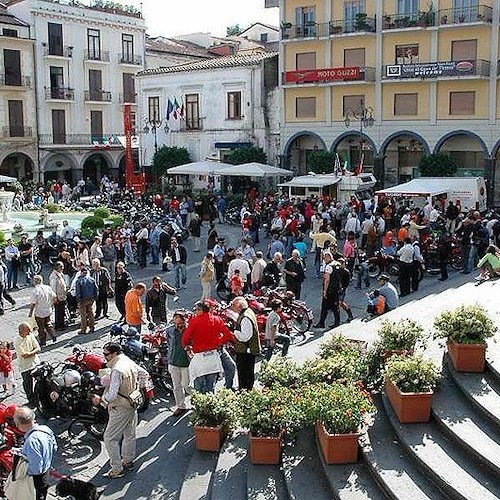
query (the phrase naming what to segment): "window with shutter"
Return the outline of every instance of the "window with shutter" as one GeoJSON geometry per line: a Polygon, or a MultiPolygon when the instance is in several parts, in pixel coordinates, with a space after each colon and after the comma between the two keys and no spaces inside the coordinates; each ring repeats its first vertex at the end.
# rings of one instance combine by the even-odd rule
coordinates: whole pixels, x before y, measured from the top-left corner
{"type": "Polygon", "coordinates": [[[365,68],[365,48],[355,48],[353,49],[344,49],[344,67],[356,67],[365,68]]]}
{"type": "Polygon", "coordinates": [[[100,143],[104,143],[103,130],[103,118],[102,111],[91,111],[91,130],[92,142],[96,141],[100,143]]]}
{"type": "Polygon", "coordinates": [[[463,92],[450,92],[449,111],[450,115],[475,115],[475,91],[465,91],[463,92]]]}
{"type": "Polygon", "coordinates": [[[16,50],[4,49],[4,63],[5,81],[5,85],[20,86],[21,84],[21,70],[20,51],[16,50]]]}
{"type": "Polygon", "coordinates": [[[466,61],[471,60],[475,61],[477,57],[477,38],[472,40],[466,40],[452,41],[451,54],[451,59],[454,61],[466,61]]]}
{"type": "Polygon", "coordinates": [[[135,95],[135,84],[134,75],[129,73],[123,73],[123,90],[124,102],[129,103],[135,103],[136,100],[135,95]]]}
{"type": "Polygon", "coordinates": [[[58,110],[54,109],[52,112],[52,121],[53,143],[56,144],[65,144],[66,142],[65,114],[65,110],[58,110]]]}
{"type": "Polygon", "coordinates": [[[414,115],[418,114],[418,93],[408,93],[406,94],[394,94],[394,116],[414,115]]]}
{"type": "Polygon", "coordinates": [[[23,105],[23,102],[20,100],[8,100],[9,126],[9,137],[23,137],[24,135],[23,105]]]}
{"type": "Polygon", "coordinates": [[[312,70],[316,69],[316,52],[308,52],[304,53],[296,53],[296,70],[312,70]]]}
{"type": "Polygon", "coordinates": [[[297,97],[296,100],[296,118],[316,118],[316,97],[297,97]]]}
{"type": "Polygon", "coordinates": [[[49,53],[50,55],[63,56],[63,37],[62,24],[52,23],[48,23],[48,37],[49,53]]]}
{"type": "Polygon", "coordinates": [[[343,96],[343,115],[346,116],[350,111],[350,113],[354,112],[359,113],[362,109],[364,105],[365,97],[364,95],[351,95],[347,96],[343,96]]]}

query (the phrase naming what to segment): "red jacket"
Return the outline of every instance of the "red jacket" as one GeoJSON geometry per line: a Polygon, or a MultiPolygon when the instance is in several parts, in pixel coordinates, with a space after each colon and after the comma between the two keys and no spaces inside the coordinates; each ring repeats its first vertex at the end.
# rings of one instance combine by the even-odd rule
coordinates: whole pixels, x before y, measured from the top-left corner
{"type": "Polygon", "coordinates": [[[5,353],[0,353],[0,373],[4,373],[3,374],[6,378],[10,372],[11,372],[13,368],[12,353],[9,348],[5,353]]]}
{"type": "Polygon", "coordinates": [[[210,313],[203,313],[190,319],[187,327],[182,336],[182,345],[185,346],[191,345],[193,353],[210,351],[217,348],[233,339],[233,335],[221,318],[210,313]]]}

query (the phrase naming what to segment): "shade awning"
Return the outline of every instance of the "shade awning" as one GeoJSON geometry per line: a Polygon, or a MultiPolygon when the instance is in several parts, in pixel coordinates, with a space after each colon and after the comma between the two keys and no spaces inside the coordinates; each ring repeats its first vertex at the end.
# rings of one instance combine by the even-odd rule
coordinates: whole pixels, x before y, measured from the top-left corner
{"type": "Polygon", "coordinates": [[[211,161],[205,160],[207,161],[202,161],[190,163],[174,167],[172,167],[167,170],[167,174],[172,175],[221,175],[221,172],[227,168],[233,167],[232,165],[220,162],[211,161]]]}
{"type": "Polygon", "coordinates": [[[259,177],[279,177],[292,176],[293,172],[289,170],[283,169],[269,165],[255,162],[248,163],[237,165],[233,165],[228,169],[221,173],[221,175],[230,176],[259,177]]]}
{"type": "Polygon", "coordinates": [[[388,196],[401,197],[411,197],[434,196],[448,192],[450,188],[450,181],[447,179],[444,180],[440,179],[414,179],[408,182],[378,191],[374,194],[380,195],[381,194],[388,196]]]}
{"type": "Polygon", "coordinates": [[[17,181],[18,180],[17,178],[4,175],[0,175],[0,183],[13,183],[17,181]]]}
{"type": "Polygon", "coordinates": [[[279,184],[279,187],[310,187],[312,188],[317,187],[322,188],[327,186],[334,185],[340,182],[341,178],[334,175],[330,175],[309,175],[296,177],[293,179],[285,183],[279,184]]]}

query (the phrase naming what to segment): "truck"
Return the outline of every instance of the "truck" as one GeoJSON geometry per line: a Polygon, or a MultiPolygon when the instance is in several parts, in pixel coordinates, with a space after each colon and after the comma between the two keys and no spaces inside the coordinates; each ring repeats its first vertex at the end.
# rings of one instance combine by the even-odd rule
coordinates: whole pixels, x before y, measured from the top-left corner
{"type": "Polygon", "coordinates": [[[484,213],[487,209],[487,197],[485,181],[483,177],[428,177],[424,178],[417,178],[405,183],[375,192],[377,205],[384,197],[395,198],[404,202],[412,203],[418,207],[422,207],[428,202],[435,204],[439,201],[447,205],[449,200],[454,203],[459,202],[463,212],[467,212],[472,209],[484,213]]]}
{"type": "Polygon", "coordinates": [[[289,181],[278,185],[284,194],[287,194],[290,198],[303,199],[314,196],[319,198],[326,195],[330,197],[330,199],[342,202],[349,202],[353,196],[360,201],[371,199],[374,196],[373,189],[376,183],[375,177],[370,173],[362,173],[358,175],[315,174],[311,174],[295,177],[289,181]]]}

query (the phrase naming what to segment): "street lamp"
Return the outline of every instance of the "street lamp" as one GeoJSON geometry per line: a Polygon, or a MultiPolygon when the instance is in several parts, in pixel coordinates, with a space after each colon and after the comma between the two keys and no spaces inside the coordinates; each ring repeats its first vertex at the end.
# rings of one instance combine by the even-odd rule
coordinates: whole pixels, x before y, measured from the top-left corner
{"type": "Polygon", "coordinates": [[[347,128],[349,128],[352,121],[358,120],[360,124],[360,134],[363,135],[363,127],[371,127],[375,124],[374,114],[374,110],[370,107],[366,107],[363,99],[361,99],[359,107],[354,109],[349,108],[345,110],[344,123],[347,128]]]}
{"type": "Polygon", "coordinates": [[[154,118],[150,120],[146,119],[145,120],[144,132],[147,133],[152,132],[154,135],[154,146],[155,154],[157,153],[158,149],[157,134],[157,130],[164,124],[164,130],[166,134],[169,130],[168,124],[165,119],[163,122],[161,119],[156,119],[154,118]]]}

